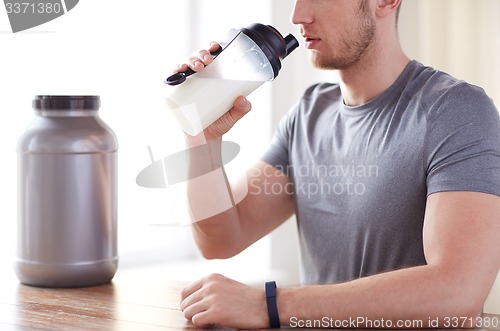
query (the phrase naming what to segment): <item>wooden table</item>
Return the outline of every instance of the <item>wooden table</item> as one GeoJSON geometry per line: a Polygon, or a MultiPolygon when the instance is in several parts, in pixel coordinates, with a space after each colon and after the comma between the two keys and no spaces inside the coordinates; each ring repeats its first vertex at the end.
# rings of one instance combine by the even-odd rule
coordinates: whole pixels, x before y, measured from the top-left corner
{"type": "MultiPolygon", "coordinates": [[[[135,273],[134,277],[129,277],[126,272],[119,272],[112,283],[100,286],[69,289],[52,289],[31,287],[19,284],[13,276],[0,284],[0,331],[37,330],[69,330],[73,331],[82,330],[97,330],[102,331],[111,330],[128,331],[191,330],[195,329],[184,317],[179,308],[179,293],[185,283],[171,280],[146,272],[142,274],[135,273]]],[[[500,318],[500,315],[488,315],[492,317],[500,318]]],[[[225,330],[222,328],[210,328],[217,330],[225,330]]]]}
{"type": "Polygon", "coordinates": [[[80,288],[57,289],[41,288],[22,285],[15,281],[0,285],[0,331],[21,330],[96,330],[103,331],[108,330],[143,331],[176,330],[188,330],[195,329],[184,317],[179,308],[180,291],[184,283],[170,280],[163,282],[154,277],[154,282],[148,279],[149,275],[145,273],[143,279],[129,278],[119,272],[111,283],[99,286],[80,288]]]}

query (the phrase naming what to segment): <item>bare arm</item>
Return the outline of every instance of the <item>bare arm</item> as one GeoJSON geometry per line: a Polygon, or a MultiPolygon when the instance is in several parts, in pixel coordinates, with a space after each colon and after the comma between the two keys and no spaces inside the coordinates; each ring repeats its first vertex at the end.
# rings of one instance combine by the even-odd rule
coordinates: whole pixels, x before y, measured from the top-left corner
{"type": "Polygon", "coordinates": [[[232,187],[228,183],[222,168],[212,174],[211,178],[207,178],[208,182],[203,180],[191,181],[188,185],[188,192],[190,204],[193,211],[206,206],[217,206],[219,197],[230,195],[229,199],[235,204],[227,209],[223,206],[224,211],[205,219],[194,219],[192,227],[194,238],[200,250],[205,258],[227,258],[237,254],[273,230],[293,214],[293,202],[289,187],[288,177],[272,166],[260,160],[247,171],[245,176],[232,187]],[[284,188],[280,194],[274,194],[267,188],[278,186],[284,188]],[[217,201],[212,201],[213,197],[217,201]]]}
{"type": "MultiPolygon", "coordinates": [[[[445,192],[432,194],[428,197],[424,227],[424,247],[427,265],[388,272],[336,285],[320,285],[278,289],[277,296],[280,318],[283,325],[294,321],[330,318],[341,321],[361,317],[374,321],[391,321],[393,327],[398,327],[397,321],[420,320],[424,328],[438,325],[428,325],[429,321],[438,318],[440,327],[454,327],[445,318],[467,318],[467,323],[462,327],[471,327],[468,321],[474,322],[476,317],[480,315],[484,302],[491,288],[500,267],[500,252],[498,239],[500,235],[500,197],[474,192],[445,192]]],[[[181,307],[186,317],[198,325],[216,324],[244,328],[261,328],[269,326],[263,290],[237,283],[216,274],[192,284],[183,291],[181,307]],[[252,298],[238,303],[240,297],[252,298]]],[[[365,327],[361,323],[354,327],[365,327]]]]}
{"type": "Polygon", "coordinates": [[[416,319],[428,322],[429,318],[439,317],[441,323],[445,322],[445,317],[467,317],[474,318],[481,314],[482,308],[500,267],[500,249],[498,239],[500,235],[500,197],[480,193],[466,192],[445,192],[432,194],[428,199],[424,227],[424,247],[427,265],[385,273],[342,284],[329,286],[314,286],[281,290],[278,294],[279,305],[282,322],[287,324],[292,316],[307,318],[320,318],[324,316],[332,316],[338,319],[363,316],[373,319],[400,320],[416,319]]]}
{"type": "MultiPolygon", "coordinates": [[[[227,179],[221,157],[221,147],[222,135],[231,129],[233,125],[251,109],[251,105],[244,97],[239,97],[232,108],[214,123],[197,136],[186,135],[186,143],[189,153],[189,171],[193,173],[207,173],[206,175],[196,177],[188,181],[188,196],[191,212],[194,238],[204,257],[209,258],[227,258],[237,254],[281,224],[293,214],[293,204],[290,184],[287,176],[267,163],[260,161],[253,165],[236,185],[230,185],[227,179]],[[269,190],[270,186],[284,188],[275,194],[269,190]],[[203,149],[195,148],[202,145],[203,149]]],[[[212,62],[212,58],[208,52],[218,48],[218,44],[214,44],[207,50],[202,50],[192,55],[190,67],[197,72],[212,62]]],[[[187,63],[178,67],[181,71],[187,69],[187,63]]]]}

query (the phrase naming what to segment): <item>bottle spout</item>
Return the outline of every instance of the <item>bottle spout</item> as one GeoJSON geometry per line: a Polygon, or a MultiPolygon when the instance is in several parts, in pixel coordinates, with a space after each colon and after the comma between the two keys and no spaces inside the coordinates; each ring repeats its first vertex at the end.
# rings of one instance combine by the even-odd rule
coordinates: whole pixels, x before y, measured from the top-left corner
{"type": "Polygon", "coordinates": [[[300,45],[298,41],[292,34],[288,34],[284,39],[286,44],[286,56],[287,56],[300,45]]]}

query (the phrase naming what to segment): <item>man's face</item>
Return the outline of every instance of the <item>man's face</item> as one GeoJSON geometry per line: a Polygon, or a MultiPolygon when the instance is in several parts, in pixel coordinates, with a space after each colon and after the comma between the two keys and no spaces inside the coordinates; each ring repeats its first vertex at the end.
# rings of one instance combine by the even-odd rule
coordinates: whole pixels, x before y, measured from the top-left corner
{"type": "Polygon", "coordinates": [[[310,50],[310,60],[314,66],[323,69],[346,69],[359,61],[374,42],[375,31],[376,27],[375,20],[370,10],[370,0],[295,0],[295,7],[291,19],[293,23],[300,26],[302,36],[305,38],[305,47],[310,50]]]}

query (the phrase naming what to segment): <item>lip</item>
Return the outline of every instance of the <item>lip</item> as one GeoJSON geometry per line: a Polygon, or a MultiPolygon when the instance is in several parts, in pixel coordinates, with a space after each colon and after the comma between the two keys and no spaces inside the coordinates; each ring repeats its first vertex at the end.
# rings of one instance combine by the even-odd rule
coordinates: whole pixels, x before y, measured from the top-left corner
{"type": "Polygon", "coordinates": [[[307,36],[304,36],[305,46],[308,49],[312,49],[316,48],[317,44],[321,41],[321,39],[307,36]]]}

